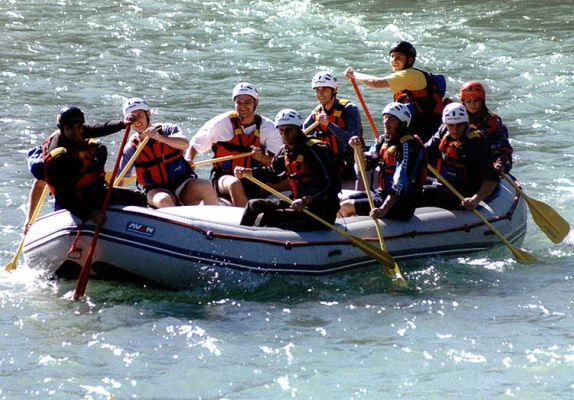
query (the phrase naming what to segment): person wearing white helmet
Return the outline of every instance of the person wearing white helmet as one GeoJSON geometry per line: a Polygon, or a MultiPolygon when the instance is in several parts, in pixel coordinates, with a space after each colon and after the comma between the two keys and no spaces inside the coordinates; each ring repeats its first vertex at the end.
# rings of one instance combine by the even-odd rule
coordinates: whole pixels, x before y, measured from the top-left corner
{"type": "Polygon", "coordinates": [[[429,158],[429,163],[466,198],[462,202],[446,188],[436,182],[432,185],[425,185],[423,200],[423,205],[435,205],[450,209],[463,207],[470,210],[475,209],[482,200],[486,200],[498,187],[499,177],[491,161],[492,157],[490,149],[481,132],[470,128],[467,110],[462,104],[454,102],[449,104],[444,108],[442,120],[443,124],[432,138],[425,145],[429,158]]]}
{"type": "Polygon", "coordinates": [[[341,189],[341,184],[333,158],[333,154],[329,146],[316,139],[307,136],[303,133],[301,116],[297,111],[290,109],[283,109],[276,115],[275,122],[284,143],[279,152],[274,156],[270,165],[266,167],[261,166],[253,168],[248,168],[237,166],[234,171],[237,178],[242,179],[246,175],[252,175],[261,180],[272,184],[276,184],[282,181],[288,181],[294,201],[291,205],[279,199],[251,199],[247,204],[241,223],[248,226],[271,226],[298,231],[303,231],[323,229],[325,227],[301,211],[306,208],[329,222],[334,223],[339,207],[339,199],[338,194],[341,189]]]}
{"type": "MultiPolygon", "coordinates": [[[[396,102],[392,102],[383,109],[383,121],[385,134],[381,136],[377,142],[366,155],[368,165],[377,164],[379,171],[379,187],[375,192],[374,201],[375,207],[371,211],[366,192],[360,192],[343,199],[340,212],[343,216],[360,215],[369,215],[373,218],[384,218],[402,220],[408,220],[413,216],[419,197],[422,191],[422,186],[426,179],[426,154],[424,146],[418,137],[407,133],[412,117],[411,112],[406,105],[396,102]]],[[[362,146],[361,138],[353,137],[348,144],[352,147],[362,146]]]]}
{"type": "Polygon", "coordinates": [[[433,74],[413,66],[417,56],[416,48],[408,41],[400,40],[392,45],[389,52],[389,63],[394,73],[383,77],[379,77],[355,71],[352,67],[348,67],[344,73],[346,77],[354,79],[372,88],[389,88],[393,93],[393,100],[402,103],[410,103],[413,110],[413,116],[408,133],[416,133],[424,141],[428,140],[436,131],[441,123],[441,115],[443,108],[443,99],[446,88],[446,80],[443,75],[433,74]]]}
{"type": "Polygon", "coordinates": [[[125,101],[123,108],[124,117],[132,122],[132,127],[135,132],[123,150],[121,169],[127,164],[136,151],[137,147],[146,136],[150,138],[134,163],[137,179],[137,185],[142,188],[146,196],[148,204],[153,207],[158,208],[180,205],[194,205],[202,202],[206,205],[214,205],[219,204],[216,192],[209,181],[198,178],[185,160],[183,155],[189,144],[189,140],[185,137],[177,125],[169,123],[151,124],[151,110],[147,103],[142,98],[131,98],[125,101]]]}
{"type": "Polygon", "coordinates": [[[359,110],[350,100],[337,98],[338,86],[336,77],[332,73],[321,71],[315,74],[311,82],[311,86],[319,103],[304,122],[304,129],[319,120],[319,126],[309,133],[330,146],[339,164],[344,187],[355,187],[356,177],[354,166],[353,150],[348,147],[348,142],[352,136],[362,137],[363,132],[359,110]]]}
{"type": "Polygon", "coordinates": [[[281,138],[272,120],[255,112],[259,102],[259,93],[255,86],[247,82],[239,82],[232,91],[232,99],[235,105],[235,110],[217,115],[205,123],[192,138],[185,154],[185,159],[192,165],[196,156],[211,149],[215,158],[251,152],[249,156],[214,164],[211,173],[211,181],[219,195],[229,199],[234,206],[244,207],[248,199],[259,195],[260,189],[250,181],[240,180],[233,176],[233,169],[237,166],[250,167],[260,165],[270,165],[273,154],[277,153],[281,146],[281,138]]]}
{"type": "MultiPolygon", "coordinates": [[[[66,106],[60,109],[56,119],[58,129],[47,138],[43,144],[32,149],[28,154],[28,166],[35,179],[30,193],[28,212],[24,228],[25,233],[29,228],[32,212],[36,207],[43,189],[48,184],[55,198],[54,210],[66,209],[74,215],[84,221],[90,220],[101,224],[105,218],[101,212],[101,208],[107,188],[104,176],[104,169],[108,154],[106,146],[99,142],[96,138],[113,134],[125,128],[129,120],[119,120],[98,124],[86,124],[84,114],[81,109],[75,106],[66,106]]],[[[122,188],[113,188],[109,204],[121,204],[146,206],[145,198],[139,191],[122,188]]]]}

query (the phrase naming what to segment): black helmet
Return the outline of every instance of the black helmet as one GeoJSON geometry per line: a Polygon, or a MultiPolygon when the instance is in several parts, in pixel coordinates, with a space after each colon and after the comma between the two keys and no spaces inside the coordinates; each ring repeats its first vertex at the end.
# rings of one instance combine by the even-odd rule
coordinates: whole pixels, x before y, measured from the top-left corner
{"type": "Polygon", "coordinates": [[[416,59],[416,50],[414,46],[409,42],[405,41],[396,41],[392,46],[389,52],[389,54],[393,52],[398,52],[404,54],[408,57],[413,57],[411,58],[416,59]]]}
{"type": "Polygon", "coordinates": [[[66,106],[61,108],[57,116],[57,125],[61,130],[63,126],[79,123],[83,124],[85,122],[85,118],[83,113],[79,107],[73,106],[66,106]]]}

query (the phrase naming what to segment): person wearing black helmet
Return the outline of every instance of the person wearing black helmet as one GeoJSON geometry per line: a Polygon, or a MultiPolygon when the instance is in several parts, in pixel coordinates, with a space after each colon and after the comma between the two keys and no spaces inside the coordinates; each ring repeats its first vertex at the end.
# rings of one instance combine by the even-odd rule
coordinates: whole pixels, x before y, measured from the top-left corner
{"type": "Polygon", "coordinates": [[[352,67],[348,67],[345,72],[345,76],[358,81],[370,87],[377,88],[389,88],[393,93],[394,101],[409,105],[413,113],[413,119],[410,126],[409,131],[420,136],[423,141],[428,140],[436,131],[441,124],[443,105],[443,98],[446,87],[444,76],[431,74],[423,70],[414,67],[417,54],[415,47],[407,41],[397,41],[392,46],[389,52],[390,58],[390,63],[393,73],[384,77],[378,77],[371,75],[357,72],[352,67]]]}
{"type": "MultiPolygon", "coordinates": [[[[28,166],[35,179],[30,193],[27,219],[25,223],[25,233],[29,227],[31,214],[36,207],[43,188],[47,184],[55,198],[55,209],[66,209],[82,220],[92,220],[97,223],[104,222],[100,210],[107,187],[104,168],[107,157],[107,148],[94,138],[110,135],[123,129],[129,121],[112,121],[101,124],[85,124],[85,117],[81,109],[75,106],[64,106],[57,115],[57,130],[45,140],[43,144],[32,149],[28,155],[28,166]]],[[[137,191],[118,188],[114,188],[109,204],[129,204],[147,206],[145,195],[137,191]]]]}

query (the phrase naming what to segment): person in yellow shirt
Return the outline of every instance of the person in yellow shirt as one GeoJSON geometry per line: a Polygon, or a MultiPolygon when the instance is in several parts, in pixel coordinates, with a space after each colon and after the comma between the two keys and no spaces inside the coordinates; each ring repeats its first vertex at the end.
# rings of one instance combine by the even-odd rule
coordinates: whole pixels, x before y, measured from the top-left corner
{"type": "Polygon", "coordinates": [[[390,58],[390,63],[393,73],[384,77],[378,77],[371,75],[357,72],[352,67],[348,67],[345,72],[345,76],[358,81],[371,88],[389,88],[393,93],[393,100],[408,105],[413,114],[413,119],[409,128],[409,133],[417,133],[424,142],[429,139],[436,131],[441,124],[443,105],[443,98],[446,87],[444,76],[431,74],[413,66],[417,55],[415,47],[407,41],[397,41],[391,48],[389,52],[390,58]]]}

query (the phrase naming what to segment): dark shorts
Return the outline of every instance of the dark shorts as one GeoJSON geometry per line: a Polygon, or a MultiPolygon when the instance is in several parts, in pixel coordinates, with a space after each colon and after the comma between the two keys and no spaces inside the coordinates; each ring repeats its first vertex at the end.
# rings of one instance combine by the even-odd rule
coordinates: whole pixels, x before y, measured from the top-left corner
{"type": "MultiPolygon", "coordinates": [[[[404,198],[400,198],[397,202],[389,211],[384,218],[388,219],[403,220],[408,220],[413,216],[415,209],[415,199],[408,200],[404,198]]],[[[366,192],[359,192],[348,197],[354,201],[355,214],[365,216],[369,215],[371,209],[366,192]]],[[[376,208],[381,207],[388,194],[378,191],[373,196],[373,201],[376,208]]]]}
{"type": "Polygon", "coordinates": [[[109,204],[112,205],[133,205],[143,207],[147,207],[147,199],[145,194],[138,190],[130,189],[126,188],[114,187],[112,191],[109,204]]]}
{"type": "MultiPolygon", "coordinates": [[[[245,209],[241,224],[249,226],[261,226],[276,227],[296,231],[307,231],[327,229],[327,227],[310,216],[303,212],[298,212],[291,208],[288,203],[279,199],[251,199],[248,203],[245,209]]],[[[322,203],[320,209],[312,208],[309,210],[332,225],[335,221],[339,205],[338,199],[330,202],[322,203]]]]}
{"type": "MultiPolygon", "coordinates": [[[[428,183],[423,186],[423,192],[418,206],[431,206],[448,209],[449,210],[466,210],[461,204],[461,200],[456,196],[446,187],[443,184],[433,180],[429,180],[428,183]]],[[[497,195],[499,188],[497,187],[490,196],[483,201],[488,202],[497,195]]],[[[473,195],[461,190],[461,194],[467,198],[473,195]]]]}

